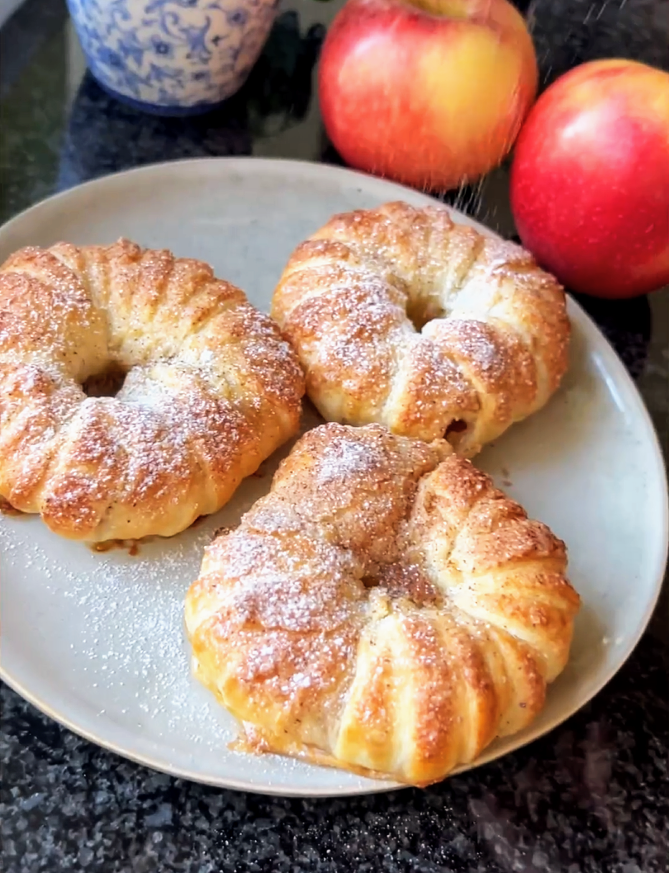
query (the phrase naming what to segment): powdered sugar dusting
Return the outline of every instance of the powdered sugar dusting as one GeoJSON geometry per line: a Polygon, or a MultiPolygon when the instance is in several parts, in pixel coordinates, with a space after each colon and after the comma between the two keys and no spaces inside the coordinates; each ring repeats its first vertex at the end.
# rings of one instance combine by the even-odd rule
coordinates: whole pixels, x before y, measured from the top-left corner
{"type": "MultiPolygon", "coordinates": [[[[3,629],[2,665],[8,676],[51,710],[73,719],[77,728],[128,750],[169,769],[172,749],[175,765],[198,772],[204,755],[210,777],[245,782],[248,776],[247,756],[227,749],[238,733],[237,723],[190,674],[190,653],[183,626],[183,603],[186,590],[199,573],[203,550],[221,527],[235,529],[241,516],[268,490],[276,467],[289,450],[288,444],[267,462],[265,476],[247,478],[225,508],[175,537],[142,542],[135,557],[117,548],[103,554],[52,534],[37,516],[0,516],[0,611],[3,629]]],[[[292,760],[265,756],[256,766],[266,784],[290,782],[295,769],[310,772],[307,766],[292,760]]],[[[314,412],[307,410],[302,421],[304,430],[318,422],[314,412]]]]}
{"type": "MultiPolygon", "coordinates": [[[[643,416],[639,416],[625,382],[591,324],[575,310],[578,344],[567,389],[543,412],[515,428],[479,458],[480,465],[497,475],[503,466],[513,471],[514,495],[558,531],[570,544],[575,579],[589,605],[578,621],[572,665],[550,694],[548,706],[531,732],[496,743],[483,758],[488,761],[552,727],[577,706],[582,705],[619,664],[641,624],[652,590],[657,541],[658,495],[661,486],[643,416]],[[603,653],[599,647],[602,636],[624,643],[603,653]],[[574,487],[585,480],[590,486],[573,502],[574,487]],[[620,471],[612,489],[610,469],[620,471]]],[[[72,191],[69,209],[47,203],[39,207],[40,234],[57,238],[66,222],[68,236],[86,241],[109,239],[119,226],[151,245],[167,245],[213,262],[243,287],[256,293],[253,302],[263,307],[292,247],[336,210],[372,207],[398,192],[377,179],[344,176],[340,170],[306,165],[290,167],[243,159],[220,162],[191,162],[169,170],[148,171],[101,182],[101,209],[79,209],[80,195],[72,191]],[[226,229],[233,228],[235,245],[221,245],[226,229]],[[127,211],[129,199],[149,206],[127,211]]],[[[140,754],[165,769],[176,767],[203,780],[297,793],[368,791],[385,787],[341,772],[298,765],[287,759],[230,755],[225,744],[235,731],[226,714],[196,682],[188,682],[194,698],[183,713],[203,735],[221,730],[225,743],[202,741],[191,763],[189,742],[180,743],[179,728],[192,737],[195,728],[173,717],[174,733],[165,732],[163,719],[144,719],[145,730],[134,729],[140,718],[113,712],[108,692],[90,688],[91,673],[81,673],[68,648],[87,621],[85,609],[73,609],[73,600],[58,596],[58,587],[68,586],[87,550],[49,536],[37,519],[0,519],[0,591],[2,631],[2,666],[6,676],[57,714],[88,730],[87,710],[107,707],[104,716],[94,716],[95,734],[130,754],[140,754]],[[152,730],[162,731],[168,741],[154,742],[152,730]]],[[[35,212],[3,231],[4,251],[35,234],[35,212]]],[[[260,494],[244,485],[235,497],[242,512],[260,494]]],[[[167,677],[179,681],[187,661],[161,665],[167,677]]],[[[89,568],[87,580],[92,598],[103,580],[89,568]]],[[[223,513],[213,521],[213,526],[234,525],[236,519],[223,513]]],[[[406,197],[421,207],[427,200],[415,192],[406,197]]],[[[151,609],[150,597],[135,604],[137,611],[151,609]]],[[[125,562],[123,553],[113,552],[109,560],[125,562]]]]}
{"type": "Polygon", "coordinates": [[[307,375],[307,390],[327,420],[359,425],[378,421],[396,432],[430,441],[444,435],[455,420],[466,424],[452,444],[469,456],[544,404],[566,371],[569,328],[562,288],[519,247],[489,238],[473,228],[453,224],[446,208],[415,208],[399,201],[373,209],[337,215],[296,250],[275,292],[272,311],[291,337],[307,375]],[[431,401],[425,405],[426,359],[421,339],[426,338],[438,348],[440,358],[449,361],[452,378],[433,380],[431,401]]]}
{"type": "Polygon", "coordinates": [[[564,667],[571,640],[571,625],[580,600],[564,578],[566,559],[563,543],[496,490],[491,479],[448,450],[394,435],[378,425],[356,428],[330,423],[305,434],[278,473],[271,493],[245,515],[239,527],[211,545],[201,575],[186,595],[188,629],[200,666],[199,677],[231,711],[239,712],[261,732],[269,749],[290,754],[294,745],[309,744],[343,765],[357,763],[413,783],[441,778],[455,765],[467,761],[482,750],[471,737],[526,727],[543,706],[545,687],[564,667]]]}
{"type": "MultiPolygon", "coordinates": [[[[26,623],[25,639],[30,639],[30,657],[39,663],[57,665],[58,673],[38,672],[44,687],[30,687],[39,699],[50,700],[58,711],[61,700],[74,713],[80,729],[106,738],[115,732],[122,746],[139,749],[149,759],[159,750],[177,749],[183,767],[183,747],[190,748],[190,766],[197,771],[200,755],[228,760],[228,772],[242,780],[247,776],[243,755],[228,751],[227,745],[237,737],[238,725],[193,678],[190,671],[190,650],[183,628],[183,600],[188,587],[198,574],[204,548],[220,526],[235,527],[241,515],[270,485],[270,477],[248,480],[242,487],[234,504],[177,537],[144,542],[134,557],[119,549],[97,554],[81,544],[68,542],[50,533],[37,516],[0,517],[0,576],[3,580],[22,580],[22,584],[1,586],[3,627],[12,627],[12,640],[26,623]]],[[[261,766],[269,783],[300,766],[292,760],[265,758],[261,766]]],[[[20,682],[22,668],[15,643],[3,648],[3,667],[20,682]]]]}
{"type": "Polygon", "coordinates": [[[304,380],[295,356],[271,319],[253,308],[238,288],[214,278],[211,268],[200,261],[174,258],[168,250],[146,250],[124,239],[113,245],[80,247],[67,244],[17,253],[0,272],[0,372],[0,390],[3,394],[0,451],[4,496],[22,510],[41,513],[51,528],[65,535],[94,541],[174,534],[190,525],[197,516],[215,511],[230,497],[230,490],[296,431],[304,380]],[[112,366],[127,376],[116,397],[87,397],[80,384],[104,371],[112,366]]]}
{"type": "Polygon", "coordinates": [[[346,596],[351,593],[347,572],[351,573],[352,563],[336,546],[291,532],[286,537],[249,533],[242,535],[233,532],[217,551],[216,561],[225,561],[227,586],[219,602],[221,612],[231,608],[240,622],[260,622],[265,629],[277,627],[299,633],[335,629],[350,616],[346,596]]]}
{"type": "Polygon", "coordinates": [[[315,474],[318,485],[344,484],[353,477],[360,477],[377,461],[368,444],[341,439],[333,441],[318,460],[315,474]]]}

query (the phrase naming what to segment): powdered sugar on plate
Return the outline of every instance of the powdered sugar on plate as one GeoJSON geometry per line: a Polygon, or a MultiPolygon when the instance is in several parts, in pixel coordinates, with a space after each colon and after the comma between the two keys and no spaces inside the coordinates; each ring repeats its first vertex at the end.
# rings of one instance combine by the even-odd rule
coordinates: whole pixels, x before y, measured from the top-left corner
{"type": "MultiPolygon", "coordinates": [[[[145,756],[172,750],[175,765],[185,761],[195,770],[201,755],[240,762],[231,768],[243,780],[247,755],[227,748],[239,732],[235,721],[190,674],[190,648],[184,632],[183,607],[186,591],[199,572],[203,551],[221,527],[234,528],[250,506],[269,489],[276,466],[290,449],[290,443],[266,464],[263,477],[249,477],[226,508],[170,539],[155,538],[139,543],[135,555],[121,544],[102,553],[80,543],[67,541],[51,533],[37,516],[0,516],[0,581],[21,579],[21,585],[1,585],[3,626],[30,642],[23,652],[15,653],[15,646],[3,648],[3,669],[19,681],[26,672],[40,675],[39,688],[32,682],[26,689],[37,704],[59,715],[58,701],[68,700],[68,708],[77,707],[77,725],[84,733],[105,740],[111,723],[118,736],[134,736],[133,744],[145,756]],[[45,671],[44,665],[53,665],[53,672],[45,671]]],[[[302,765],[295,761],[269,756],[262,758],[268,780],[302,765]]],[[[308,410],[304,418],[303,430],[319,422],[315,413],[308,410]]]]}
{"type": "MultiPolygon", "coordinates": [[[[389,785],[268,755],[257,757],[229,750],[237,725],[189,672],[190,651],[182,627],[183,596],[199,569],[202,548],[217,528],[234,526],[243,512],[268,489],[280,453],[267,464],[264,476],[247,479],[226,509],[175,538],[143,545],[135,558],[119,549],[101,554],[51,535],[38,518],[0,516],[0,665],[3,678],[47,713],[101,744],[158,769],[217,785],[284,794],[339,795],[386,789],[389,785]]],[[[499,482],[510,473],[512,495],[569,544],[571,579],[587,605],[578,621],[570,664],[549,694],[546,708],[530,732],[492,744],[482,760],[491,760],[550,729],[586,702],[621,665],[646,623],[665,564],[666,484],[656,442],[640,400],[616,356],[581,310],[570,303],[574,332],[571,369],[562,391],[541,412],[515,427],[476,461],[499,482]]],[[[79,244],[112,242],[121,235],[211,263],[216,273],[244,289],[252,303],[267,313],[273,289],[293,248],[336,213],[402,199],[420,207],[430,202],[424,195],[338,168],[258,159],[210,159],[151,167],[99,180],[41,204],[0,229],[0,258],[26,244],[50,245],[63,238],[79,244]]]]}

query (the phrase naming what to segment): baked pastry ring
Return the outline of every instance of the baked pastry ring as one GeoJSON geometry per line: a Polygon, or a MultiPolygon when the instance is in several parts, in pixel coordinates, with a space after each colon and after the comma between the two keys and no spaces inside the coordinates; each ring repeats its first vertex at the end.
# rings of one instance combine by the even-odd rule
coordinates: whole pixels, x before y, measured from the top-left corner
{"type": "Polygon", "coordinates": [[[377,421],[396,433],[428,440],[445,436],[462,455],[471,456],[513,424],[540,409],[555,391],[567,367],[569,327],[563,290],[552,276],[540,270],[531,256],[514,244],[485,236],[473,228],[453,223],[446,208],[436,206],[419,209],[398,201],[370,210],[337,215],[294,251],[275,290],[271,313],[296,348],[307,379],[307,394],[326,420],[359,425],[377,421]]]}
{"type": "Polygon", "coordinates": [[[219,536],[206,550],[199,577],[186,594],[185,617],[198,677],[243,724],[249,746],[421,786],[443,778],[456,766],[472,762],[495,737],[515,733],[528,725],[542,708],[547,684],[555,679],[567,662],[579,597],[565,578],[566,548],[545,525],[528,519],[523,509],[441,439],[431,443],[395,436],[379,424],[356,428],[329,423],[306,433],[279,467],[270,492],[247,512],[237,529],[219,536]]]}
{"type": "Polygon", "coordinates": [[[297,431],[304,381],[296,357],[269,317],[256,311],[238,288],[214,277],[211,267],[197,260],[177,259],[167,250],[145,250],[125,239],[107,247],[58,244],[48,249],[26,248],[12,255],[0,269],[0,495],[21,512],[40,513],[52,531],[75,540],[137,539],[151,534],[170,536],[189,526],[199,516],[214,512],[227,502],[243,478],[297,431]],[[81,385],[112,368],[125,377],[117,396],[87,396],[81,385]]]}

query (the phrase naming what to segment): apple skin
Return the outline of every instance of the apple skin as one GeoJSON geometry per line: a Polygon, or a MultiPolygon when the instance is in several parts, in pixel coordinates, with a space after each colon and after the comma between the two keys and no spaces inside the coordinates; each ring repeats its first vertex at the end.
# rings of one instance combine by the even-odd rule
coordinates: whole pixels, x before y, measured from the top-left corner
{"type": "Polygon", "coordinates": [[[511,173],[511,205],[520,238],[539,262],[571,290],[599,297],[624,298],[647,293],[669,283],[669,73],[621,58],[585,63],[559,78],[542,94],[531,111],[517,139],[511,173]]]}
{"type": "Polygon", "coordinates": [[[500,163],[511,147],[522,122],[536,94],[538,76],[535,49],[521,14],[506,0],[349,0],[333,21],[323,45],[319,69],[319,94],[321,111],[327,134],[344,161],[355,168],[427,190],[446,190],[475,179],[500,163]]]}

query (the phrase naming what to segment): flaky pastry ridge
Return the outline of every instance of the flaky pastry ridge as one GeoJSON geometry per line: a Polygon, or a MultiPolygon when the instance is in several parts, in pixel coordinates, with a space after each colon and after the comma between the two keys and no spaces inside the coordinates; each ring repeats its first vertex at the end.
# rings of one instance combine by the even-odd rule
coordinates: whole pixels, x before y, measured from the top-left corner
{"type": "Polygon", "coordinates": [[[62,242],[47,249],[34,247],[19,250],[0,267],[0,496],[21,512],[39,513],[52,531],[75,540],[137,539],[151,534],[169,536],[186,528],[199,516],[215,512],[228,501],[241,481],[298,429],[304,382],[296,357],[270,318],[251,307],[240,289],[214,276],[211,267],[200,261],[174,257],[169,251],[144,249],[126,239],[109,246],[76,246],[62,242]],[[82,386],[112,369],[124,379],[116,396],[88,396],[82,386]]]}
{"type": "Polygon", "coordinates": [[[566,579],[566,548],[545,525],[529,519],[521,507],[495,488],[490,478],[454,452],[446,440],[425,442],[394,435],[380,425],[353,427],[329,423],[306,433],[279,467],[269,492],[244,515],[238,528],[217,537],[206,551],[199,576],[187,592],[185,618],[197,676],[240,721],[248,746],[421,786],[442,779],[455,767],[472,762],[495,737],[512,734],[529,725],[543,706],[546,688],[566,666],[579,598],[566,579]]]}
{"type": "Polygon", "coordinates": [[[563,290],[554,278],[540,269],[530,254],[513,243],[486,236],[473,228],[453,222],[446,207],[415,208],[401,201],[338,215],[295,249],[274,291],[271,313],[296,348],[306,376],[308,395],[326,420],[357,425],[378,422],[399,434],[427,440],[444,437],[469,458],[515,423],[539,410],[556,390],[567,367],[570,328],[563,290]]]}

